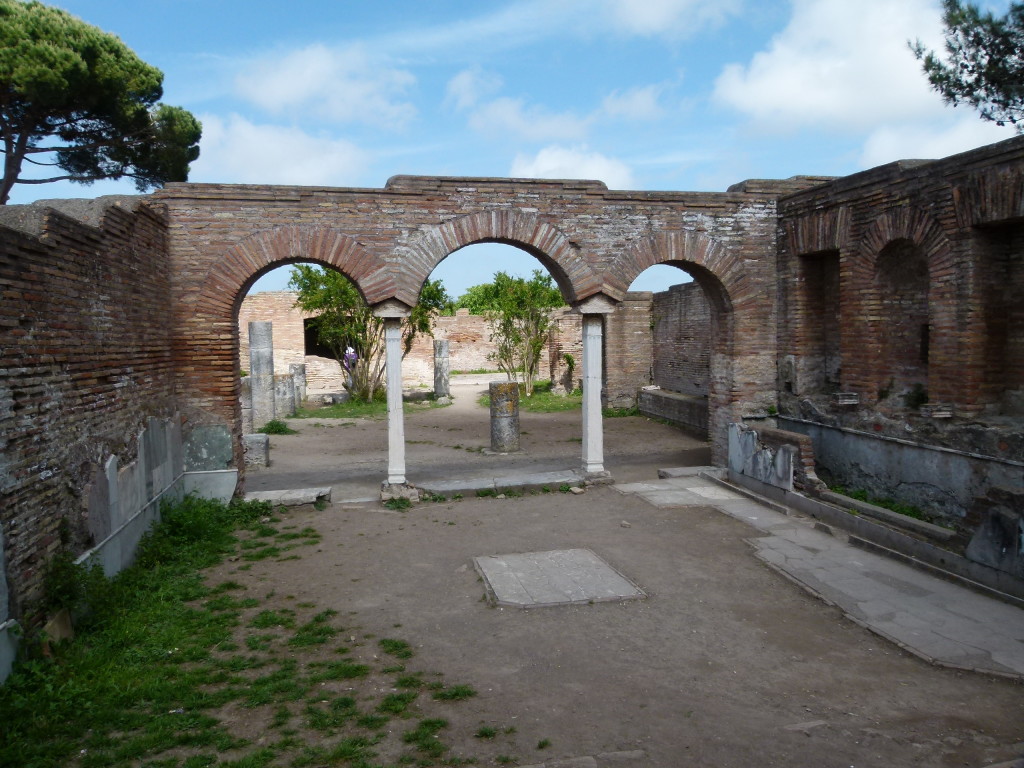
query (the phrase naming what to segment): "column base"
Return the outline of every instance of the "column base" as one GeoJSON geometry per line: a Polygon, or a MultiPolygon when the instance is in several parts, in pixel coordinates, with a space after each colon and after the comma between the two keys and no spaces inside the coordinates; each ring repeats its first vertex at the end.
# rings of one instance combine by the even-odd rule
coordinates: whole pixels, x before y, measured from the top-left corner
{"type": "Polygon", "coordinates": [[[407,499],[413,502],[419,502],[419,491],[416,487],[406,484],[403,477],[402,482],[396,482],[386,481],[382,483],[380,495],[382,501],[386,501],[394,499],[407,499]]]}
{"type": "Polygon", "coordinates": [[[603,464],[583,464],[582,471],[586,482],[590,484],[599,484],[603,482],[614,482],[610,472],[604,469],[603,464]]]}

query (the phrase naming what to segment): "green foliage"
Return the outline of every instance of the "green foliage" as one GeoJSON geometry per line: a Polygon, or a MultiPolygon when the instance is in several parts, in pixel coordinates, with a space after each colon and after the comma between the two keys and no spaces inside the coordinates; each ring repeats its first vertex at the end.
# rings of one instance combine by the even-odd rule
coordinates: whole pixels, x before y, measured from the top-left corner
{"type": "Polygon", "coordinates": [[[387,638],[382,638],[379,642],[382,651],[386,653],[401,659],[407,659],[413,656],[414,652],[409,644],[405,641],[399,639],[387,638]]]}
{"type": "Polygon", "coordinates": [[[853,499],[871,504],[877,507],[881,507],[905,516],[927,522],[932,522],[930,516],[916,506],[881,497],[874,496],[863,490],[857,489],[847,489],[842,486],[830,486],[830,490],[853,499]]]}
{"type": "Polygon", "coordinates": [[[945,61],[918,41],[911,46],[933,88],[940,93],[945,101],[954,105],[966,103],[977,109],[983,119],[993,121],[1000,125],[1013,124],[1019,133],[1024,133],[1024,2],[1011,2],[1005,16],[999,17],[989,12],[981,12],[976,5],[955,0],[943,0],[945,35],[945,61]]]}
{"type": "Polygon", "coordinates": [[[399,498],[392,498],[384,502],[384,506],[390,510],[399,511],[404,511],[410,509],[412,506],[412,502],[407,498],[401,497],[399,498]]]}
{"type": "Polygon", "coordinates": [[[471,687],[467,685],[455,685],[435,692],[432,697],[437,700],[450,701],[458,701],[467,699],[476,696],[477,692],[471,687]]]}
{"type": "Polygon", "coordinates": [[[0,0],[0,132],[4,141],[4,172],[0,187],[0,205],[7,202],[13,184],[36,184],[65,179],[85,184],[101,179],[133,178],[140,192],[172,181],[187,181],[189,166],[198,156],[201,125],[188,110],[161,104],[163,73],[142,61],[117,38],[61,10],[35,2],[0,0]],[[62,173],[44,178],[21,179],[24,162],[59,169],[62,173]]]}
{"type": "Polygon", "coordinates": [[[550,325],[551,309],[565,305],[561,294],[550,277],[535,269],[529,280],[519,277],[513,277],[504,272],[496,272],[493,282],[470,287],[458,300],[457,306],[487,317],[497,351],[488,356],[511,381],[523,381],[526,397],[531,396],[542,353],[550,325]]]}
{"type": "Polygon", "coordinates": [[[634,406],[619,408],[602,408],[602,416],[606,418],[617,418],[633,416],[639,416],[640,414],[638,406],[634,406]]]}
{"type": "MultiPolygon", "coordinates": [[[[343,366],[346,372],[345,388],[355,400],[367,403],[375,401],[382,388],[385,369],[385,320],[374,315],[354,284],[340,272],[313,265],[295,264],[288,286],[298,292],[297,306],[316,315],[311,321],[319,340],[343,366]],[[354,356],[345,357],[347,348],[353,349],[354,356]]],[[[441,282],[428,280],[423,286],[419,301],[403,324],[403,355],[409,351],[417,334],[430,334],[432,319],[450,300],[441,282]]]]}
{"type": "Polygon", "coordinates": [[[276,419],[272,419],[257,431],[264,434],[273,435],[291,435],[298,434],[298,431],[290,428],[286,422],[276,419]]]}
{"type": "MultiPolygon", "coordinates": [[[[520,410],[535,413],[548,413],[575,410],[581,408],[582,398],[582,393],[578,390],[565,395],[556,394],[552,389],[551,381],[535,381],[532,397],[526,398],[521,398],[519,404],[520,410]]],[[[477,400],[482,407],[489,408],[490,404],[489,395],[484,394],[477,400]]],[[[525,384],[520,384],[520,390],[524,388],[525,384]]]]}

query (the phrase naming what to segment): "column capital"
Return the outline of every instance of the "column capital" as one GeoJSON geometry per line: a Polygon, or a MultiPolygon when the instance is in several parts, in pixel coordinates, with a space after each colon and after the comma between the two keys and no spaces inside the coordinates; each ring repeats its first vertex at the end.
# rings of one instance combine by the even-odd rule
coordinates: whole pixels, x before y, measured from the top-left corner
{"type": "Polygon", "coordinates": [[[407,317],[411,314],[412,308],[403,302],[397,299],[391,298],[383,301],[373,306],[372,311],[375,316],[386,319],[403,319],[407,317]]]}
{"type": "Polygon", "coordinates": [[[572,312],[586,315],[595,314],[602,315],[614,312],[618,302],[605,294],[601,293],[596,293],[574,304],[572,308],[572,312]]]}

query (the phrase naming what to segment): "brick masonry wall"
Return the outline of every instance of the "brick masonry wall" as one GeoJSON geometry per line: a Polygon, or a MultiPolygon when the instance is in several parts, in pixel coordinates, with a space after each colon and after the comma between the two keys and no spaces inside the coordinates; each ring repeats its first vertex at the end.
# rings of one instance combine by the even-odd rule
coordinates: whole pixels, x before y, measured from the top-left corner
{"type": "Polygon", "coordinates": [[[746,412],[757,412],[774,401],[775,345],[773,295],[760,287],[774,281],[777,195],[808,183],[761,183],[724,193],[612,192],[598,182],[395,177],[382,190],[172,184],[152,197],[167,210],[171,235],[171,257],[176,276],[175,320],[180,392],[206,419],[228,425],[240,436],[237,388],[238,347],[235,310],[251,280],[277,265],[300,259],[332,265],[356,281],[370,304],[412,306],[422,283],[441,260],[464,245],[496,239],[530,251],[549,269],[571,302],[592,303],[601,310],[624,298],[630,282],[649,266],[670,261],[695,272],[712,299],[713,313],[710,399],[714,406],[712,432],[716,454],[723,461],[727,445],[726,424],[746,412]]]}
{"type": "Polygon", "coordinates": [[[14,617],[22,617],[41,594],[41,576],[45,563],[60,546],[61,529],[65,527],[73,553],[81,552],[90,542],[87,516],[88,482],[111,454],[117,454],[123,467],[136,458],[136,436],[150,416],[169,417],[174,411],[170,310],[170,266],[166,257],[166,232],[163,218],[136,197],[118,200],[63,201],[72,215],[88,220],[88,224],[40,205],[12,206],[0,211],[0,482],[0,522],[14,617]]]}
{"type": "Polygon", "coordinates": [[[652,363],[653,347],[652,324],[652,302],[654,294],[647,292],[634,292],[628,294],[611,315],[606,315],[604,329],[604,356],[605,404],[610,407],[625,408],[636,406],[638,390],[652,383],[652,363]]]}
{"type": "Polygon", "coordinates": [[[653,323],[653,383],[665,389],[687,395],[707,397],[709,393],[711,342],[711,308],[700,285],[694,281],[673,286],[667,291],[653,294],[651,314],[653,323]]]}
{"type": "MultiPolygon", "coordinates": [[[[1015,139],[938,161],[894,163],[779,198],[779,413],[807,424],[838,428],[1014,462],[1024,461],[1024,333],[1024,281],[1021,257],[1024,229],[1024,141],[1015,139]],[[925,407],[906,396],[919,386],[929,399],[925,407]],[[834,392],[845,393],[842,401],[831,398],[834,392]]],[[[878,484],[899,489],[890,477],[879,477],[878,484]]],[[[832,474],[840,482],[847,481],[837,469],[832,474]]]]}

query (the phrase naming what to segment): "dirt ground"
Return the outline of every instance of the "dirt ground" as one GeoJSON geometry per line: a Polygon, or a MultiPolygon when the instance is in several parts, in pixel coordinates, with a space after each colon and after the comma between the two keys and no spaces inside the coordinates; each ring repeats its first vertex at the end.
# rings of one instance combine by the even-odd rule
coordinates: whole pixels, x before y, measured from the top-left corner
{"type": "MultiPolygon", "coordinates": [[[[757,531],[710,508],[659,509],[607,487],[591,487],[582,495],[558,493],[426,502],[400,513],[378,504],[339,501],[374,495],[385,472],[386,427],[383,422],[355,422],[347,426],[294,421],[300,435],[272,438],[272,467],[248,475],[246,490],[332,485],[336,502],[320,512],[307,507],[286,513],[294,525],[315,527],[324,540],[297,560],[256,562],[245,572],[226,562],[212,578],[230,577],[270,595],[283,606],[306,603],[333,610],[368,637],[400,634],[416,649],[416,664],[474,688],[479,695],[446,713],[452,754],[476,757],[482,765],[527,765],[608,753],[644,751],[628,765],[740,767],[987,766],[1024,755],[1024,686],[1016,682],[932,667],[859,627],[755,559],[745,540],[757,531]],[[649,596],[639,601],[523,610],[488,606],[472,557],[582,547],[592,550],[640,586],[649,596]],[[484,723],[501,728],[501,744],[486,744],[472,735],[484,723]]],[[[478,473],[481,468],[562,469],[579,465],[579,414],[523,415],[523,455],[511,457],[488,456],[478,450],[488,445],[487,412],[474,404],[482,383],[473,379],[454,386],[455,406],[412,413],[406,420],[408,479],[435,473],[478,473]]],[[[669,427],[636,417],[605,420],[606,465],[620,482],[655,478],[657,467],[706,463],[707,447],[669,427]]]]}

